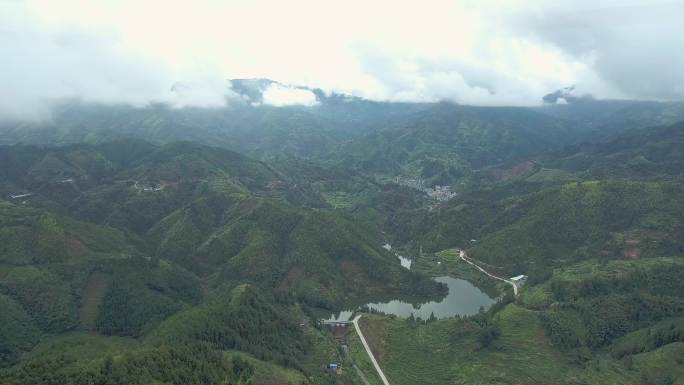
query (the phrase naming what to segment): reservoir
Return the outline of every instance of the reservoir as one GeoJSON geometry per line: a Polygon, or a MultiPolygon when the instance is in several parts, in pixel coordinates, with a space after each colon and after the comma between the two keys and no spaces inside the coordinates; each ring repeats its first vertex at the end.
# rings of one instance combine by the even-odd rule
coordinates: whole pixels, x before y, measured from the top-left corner
{"type": "MultiPolygon", "coordinates": [[[[438,319],[453,317],[457,315],[462,316],[470,316],[478,313],[481,307],[487,309],[497,301],[490,297],[471,283],[465,280],[446,276],[433,278],[438,282],[445,283],[448,287],[448,295],[438,301],[431,301],[416,305],[400,300],[392,300],[388,302],[374,303],[369,303],[365,305],[369,308],[387,314],[393,314],[399,317],[407,318],[413,315],[415,318],[428,319],[432,313],[438,319]]],[[[349,321],[353,311],[343,311],[338,314],[332,314],[329,320],[349,321]]]]}

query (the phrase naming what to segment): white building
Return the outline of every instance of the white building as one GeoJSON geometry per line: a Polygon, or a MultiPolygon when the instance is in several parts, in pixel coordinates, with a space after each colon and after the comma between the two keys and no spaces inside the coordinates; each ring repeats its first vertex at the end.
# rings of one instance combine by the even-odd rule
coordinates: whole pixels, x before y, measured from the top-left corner
{"type": "Polygon", "coordinates": [[[511,277],[510,280],[516,284],[516,285],[521,286],[524,284],[528,277],[525,275],[519,275],[517,276],[511,277]]]}

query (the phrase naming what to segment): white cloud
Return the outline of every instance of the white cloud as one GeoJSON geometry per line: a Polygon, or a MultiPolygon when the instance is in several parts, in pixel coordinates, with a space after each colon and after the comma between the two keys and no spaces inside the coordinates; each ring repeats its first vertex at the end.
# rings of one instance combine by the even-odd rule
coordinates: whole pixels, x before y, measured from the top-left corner
{"type": "Polygon", "coordinates": [[[684,100],[684,26],[681,22],[681,17],[684,13],[684,1],[636,1],[614,0],[598,2],[590,0],[576,0],[571,8],[568,4],[545,5],[525,14],[515,27],[515,32],[535,43],[553,45],[572,59],[586,63],[597,78],[577,88],[601,95],[611,89],[613,94],[624,97],[669,100],[684,100]],[[597,84],[596,79],[600,79],[603,89],[597,84]]]}
{"type": "Polygon", "coordinates": [[[226,106],[227,100],[233,99],[237,99],[239,96],[231,90],[229,81],[225,79],[211,78],[206,78],[202,79],[197,79],[189,81],[175,83],[171,88],[169,93],[156,101],[167,103],[174,107],[180,108],[185,107],[194,107],[217,108],[226,106]]]}
{"type": "Polygon", "coordinates": [[[52,104],[63,99],[74,99],[107,104],[125,103],[140,106],[153,102],[166,103],[173,107],[185,107],[189,106],[212,107],[225,105],[225,99],[232,94],[225,80],[217,78],[215,74],[208,74],[198,71],[184,74],[176,73],[162,61],[139,55],[132,55],[125,48],[121,39],[116,36],[69,25],[56,28],[38,22],[33,15],[15,3],[1,3],[0,8],[0,64],[0,118],[11,119],[45,119],[49,117],[52,104]],[[184,80],[183,86],[172,87],[177,80],[184,80]]]}
{"type": "Polygon", "coordinates": [[[202,93],[193,92],[189,99],[215,106],[223,86],[213,86],[206,79],[268,77],[284,83],[305,85],[380,100],[448,100],[470,104],[534,105],[548,92],[574,84],[579,92],[602,97],[684,99],[684,27],[678,16],[684,13],[684,3],[640,0],[564,0],[551,2],[539,0],[429,0],[419,1],[363,0],[333,1],[319,0],[141,1],[31,0],[0,2],[0,81],[6,91],[0,97],[0,114],[31,115],[46,109],[52,98],[75,97],[102,102],[125,102],[139,104],[158,99],[186,106],[168,89],[176,81],[204,84],[202,93]]]}
{"type": "Polygon", "coordinates": [[[274,106],[290,106],[295,105],[312,106],[318,104],[318,102],[315,94],[310,90],[286,86],[276,83],[272,83],[262,92],[263,103],[274,106]]]}

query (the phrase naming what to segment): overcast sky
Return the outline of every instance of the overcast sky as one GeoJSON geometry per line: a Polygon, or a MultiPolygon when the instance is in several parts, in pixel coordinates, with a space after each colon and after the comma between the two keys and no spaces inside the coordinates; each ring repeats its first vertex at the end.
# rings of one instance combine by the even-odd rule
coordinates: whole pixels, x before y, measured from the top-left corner
{"type": "MultiPolygon", "coordinates": [[[[597,97],[672,100],[684,100],[684,1],[588,0],[549,1],[339,0],[308,0],[78,1],[64,0],[26,1],[0,0],[0,117],[27,118],[44,116],[55,99],[74,98],[97,102],[144,105],[154,100],[174,105],[223,106],[228,78],[262,77],[380,100],[423,101],[447,100],[475,105],[537,105],[544,94],[574,84],[577,94],[591,94],[597,97]]],[[[263,101],[276,105],[316,103],[300,90],[280,87],[270,90],[263,101]]]]}

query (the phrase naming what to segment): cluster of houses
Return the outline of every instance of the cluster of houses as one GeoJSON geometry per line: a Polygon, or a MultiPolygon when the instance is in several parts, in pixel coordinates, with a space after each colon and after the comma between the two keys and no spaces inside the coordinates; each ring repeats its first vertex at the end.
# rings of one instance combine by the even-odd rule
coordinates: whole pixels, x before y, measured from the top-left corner
{"type": "Polygon", "coordinates": [[[426,192],[431,198],[440,201],[447,201],[453,198],[458,194],[450,190],[450,186],[443,186],[437,185],[432,189],[428,188],[426,192]]]}
{"type": "Polygon", "coordinates": [[[395,179],[395,183],[401,185],[413,188],[421,191],[425,193],[432,199],[442,202],[447,201],[457,196],[457,193],[451,191],[451,186],[445,185],[447,186],[436,185],[433,187],[426,187],[424,179],[406,178],[398,176],[395,179]]]}
{"type": "Polygon", "coordinates": [[[135,189],[139,191],[146,192],[155,192],[163,190],[163,185],[159,183],[141,182],[135,181],[134,186],[135,189]]]}

